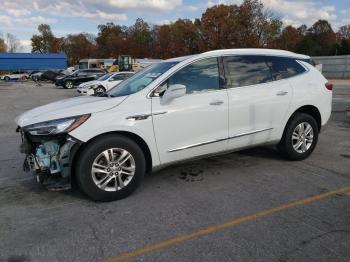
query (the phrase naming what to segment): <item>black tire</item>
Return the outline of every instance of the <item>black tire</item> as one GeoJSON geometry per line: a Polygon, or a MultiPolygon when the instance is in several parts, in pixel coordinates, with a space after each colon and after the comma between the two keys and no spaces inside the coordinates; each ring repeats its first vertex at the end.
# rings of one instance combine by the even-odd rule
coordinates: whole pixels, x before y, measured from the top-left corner
{"type": "Polygon", "coordinates": [[[67,89],[72,89],[74,87],[74,83],[70,80],[69,80],[64,83],[64,87],[67,89]]]}
{"type": "Polygon", "coordinates": [[[76,178],[79,188],[87,195],[94,200],[99,201],[110,201],[122,199],[130,195],[139,185],[146,171],[146,162],[144,154],[140,147],[132,140],[127,137],[119,135],[107,135],[99,138],[87,145],[79,155],[75,166],[76,178]],[[111,148],[118,148],[126,150],[131,154],[135,161],[135,172],[130,182],[124,187],[116,191],[108,192],[98,187],[93,180],[91,169],[95,158],[105,150],[110,149],[111,148]]]}
{"type": "Polygon", "coordinates": [[[6,82],[10,81],[10,77],[6,76],[5,75],[4,79],[6,82]]]}
{"type": "Polygon", "coordinates": [[[96,96],[104,94],[106,91],[106,89],[102,86],[98,86],[98,87],[94,89],[94,93],[96,96]]]}
{"type": "Polygon", "coordinates": [[[289,120],[284,131],[282,138],[277,147],[280,152],[289,160],[302,160],[308,158],[315,148],[318,141],[319,128],[315,119],[311,115],[303,113],[296,113],[293,118],[289,120]],[[312,126],[313,135],[313,139],[311,144],[309,148],[304,152],[299,152],[293,147],[293,143],[292,139],[293,133],[297,126],[302,123],[307,123],[312,126]]]}

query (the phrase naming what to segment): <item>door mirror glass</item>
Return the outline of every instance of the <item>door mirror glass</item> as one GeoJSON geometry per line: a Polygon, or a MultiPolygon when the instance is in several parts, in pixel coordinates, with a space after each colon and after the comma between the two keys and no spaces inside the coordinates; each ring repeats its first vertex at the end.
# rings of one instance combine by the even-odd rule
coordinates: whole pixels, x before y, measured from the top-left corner
{"type": "Polygon", "coordinates": [[[170,85],[166,91],[164,93],[161,99],[161,104],[167,104],[169,103],[176,98],[178,98],[184,96],[186,93],[186,85],[176,84],[174,85],[170,85]]]}

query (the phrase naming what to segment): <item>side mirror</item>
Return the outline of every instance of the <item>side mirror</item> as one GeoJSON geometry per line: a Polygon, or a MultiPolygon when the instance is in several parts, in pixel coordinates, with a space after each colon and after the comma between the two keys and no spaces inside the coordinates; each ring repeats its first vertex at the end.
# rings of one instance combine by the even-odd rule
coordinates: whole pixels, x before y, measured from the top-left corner
{"type": "Polygon", "coordinates": [[[170,85],[163,95],[161,99],[161,104],[165,104],[169,103],[176,98],[183,96],[186,94],[186,86],[181,84],[177,84],[173,85],[170,85]]]}

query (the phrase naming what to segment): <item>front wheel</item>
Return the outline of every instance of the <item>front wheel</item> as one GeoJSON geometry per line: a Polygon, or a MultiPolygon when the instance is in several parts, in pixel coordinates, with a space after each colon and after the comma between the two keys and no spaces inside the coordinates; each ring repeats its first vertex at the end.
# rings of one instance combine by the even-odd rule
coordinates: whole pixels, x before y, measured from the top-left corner
{"type": "Polygon", "coordinates": [[[64,85],[64,87],[68,89],[72,89],[74,86],[73,82],[69,80],[70,81],[66,81],[64,85]]]}
{"type": "Polygon", "coordinates": [[[318,135],[319,131],[317,123],[315,119],[311,116],[307,114],[301,113],[297,113],[288,123],[285,130],[282,138],[278,146],[279,151],[283,153],[288,159],[293,160],[302,160],[308,157],[312,153],[316,146],[318,139],[318,135]]]}
{"type": "Polygon", "coordinates": [[[94,90],[94,94],[97,96],[104,94],[106,91],[106,90],[103,86],[99,86],[94,90]]]}
{"type": "Polygon", "coordinates": [[[124,198],[131,194],[139,185],[146,171],[146,162],[143,152],[137,144],[132,140],[126,137],[118,135],[108,135],[90,143],[81,153],[78,158],[76,165],[76,174],[78,183],[81,190],[94,200],[101,201],[110,201],[124,198]]]}
{"type": "Polygon", "coordinates": [[[10,77],[6,76],[5,75],[4,79],[6,82],[10,81],[10,77]]]}

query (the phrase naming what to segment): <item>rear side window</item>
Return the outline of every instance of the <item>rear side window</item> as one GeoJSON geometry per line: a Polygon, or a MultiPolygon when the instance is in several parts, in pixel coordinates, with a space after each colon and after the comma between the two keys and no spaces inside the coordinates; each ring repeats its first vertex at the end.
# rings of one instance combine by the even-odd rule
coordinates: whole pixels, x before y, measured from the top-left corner
{"type": "Polygon", "coordinates": [[[306,71],[304,67],[299,64],[296,60],[292,58],[282,57],[266,57],[267,63],[270,68],[271,68],[272,76],[274,80],[279,80],[284,79],[295,76],[302,73],[306,71]]]}
{"type": "Polygon", "coordinates": [[[223,57],[225,68],[225,72],[228,83],[227,83],[229,88],[236,87],[253,85],[265,83],[272,81],[272,77],[270,69],[266,62],[265,57],[261,56],[255,56],[245,55],[243,56],[223,57]]]}

